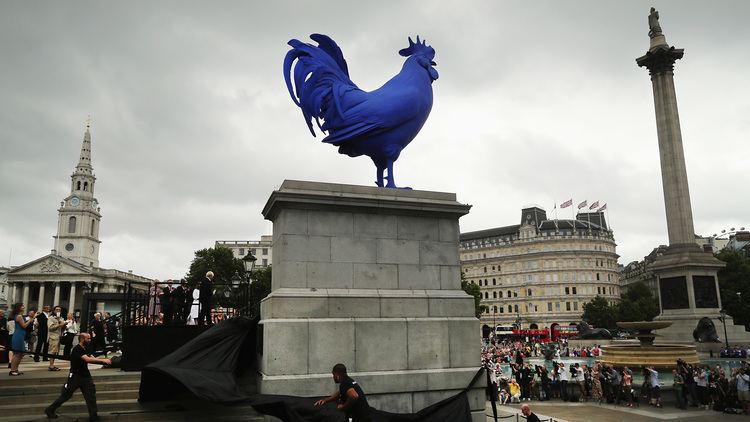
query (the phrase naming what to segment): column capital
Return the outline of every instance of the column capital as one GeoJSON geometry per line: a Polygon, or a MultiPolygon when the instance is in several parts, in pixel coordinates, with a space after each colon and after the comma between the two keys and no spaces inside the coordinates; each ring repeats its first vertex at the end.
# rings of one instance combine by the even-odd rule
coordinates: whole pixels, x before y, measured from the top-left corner
{"type": "Polygon", "coordinates": [[[683,57],[684,53],[684,49],[677,49],[674,47],[664,45],[648,51],[645,55],[636,59],[636,62],[639,67],[647,67],[652,76],[662,74],[673,71],[675,62],[683,57]]]}

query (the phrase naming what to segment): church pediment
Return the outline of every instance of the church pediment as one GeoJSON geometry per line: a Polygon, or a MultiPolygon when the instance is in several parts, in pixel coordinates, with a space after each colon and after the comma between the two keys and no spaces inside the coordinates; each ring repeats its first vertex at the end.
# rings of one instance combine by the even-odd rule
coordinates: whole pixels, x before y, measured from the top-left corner
{"type": "Polygon", "coordinates": [[[15,268],[8,273],[12,276],[33,275],[52,275],[91,274],[91,271],[86,267],[74,261],[55,255],[51,254],[30,262],[21,266],[15,268]]]}

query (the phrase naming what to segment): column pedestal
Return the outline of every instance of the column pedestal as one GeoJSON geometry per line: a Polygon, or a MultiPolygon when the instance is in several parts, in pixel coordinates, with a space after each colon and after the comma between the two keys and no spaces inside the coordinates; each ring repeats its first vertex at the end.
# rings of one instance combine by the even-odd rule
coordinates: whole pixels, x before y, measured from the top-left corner
{"type": "MultiPolygon", "coordinates": [[[[260,366],[259,389],[260,393],[308,396],[321,395],[335,389],[330,372],[334,364],[343,363],[365,391],[371,406],[393,412],[414,412],[456,393],[467,386],[480,365],[477,349],[479,337],[473,299],[460,289],[459,242],[458,219],[469,211],[470,206],[456,202],[455,194],[294,181],[285,181],[279,190],[273,192],[263,211],[264,217],[272,221],[274,242],[272,292],[261,304],[262,350],[259,357],[260,366]]],[[[481,384],[468,394],[475,421],[484,421],[485,394],[481,384]]]]}

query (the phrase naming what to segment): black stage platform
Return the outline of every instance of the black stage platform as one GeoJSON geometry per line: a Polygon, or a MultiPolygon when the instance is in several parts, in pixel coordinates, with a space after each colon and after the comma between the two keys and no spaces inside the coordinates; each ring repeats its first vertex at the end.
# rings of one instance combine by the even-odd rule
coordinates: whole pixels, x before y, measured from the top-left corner
{"type": "Polygon", "coordinates": [[[181,326],[177,325],[159,326],[135,326],[123,326],[123,339],[121,368],[126,371],[140,371],[143,367],[164,357],[178,349],[207,330],[209,326],[189,325],[181,326]]]}

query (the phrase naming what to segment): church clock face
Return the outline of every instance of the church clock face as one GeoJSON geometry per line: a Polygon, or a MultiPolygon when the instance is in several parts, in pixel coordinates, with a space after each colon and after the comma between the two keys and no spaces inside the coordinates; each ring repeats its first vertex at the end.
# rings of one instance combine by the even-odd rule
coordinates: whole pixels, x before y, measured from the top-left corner
{"type": "Polygon", "coordinates": [[[79,198],[74,196],[74,197],[71,198],[70,202],[71,206],[76,207],[80,204],[80,200],[79,198]]]}
{"type": "Polygon", "coordinates": [[[71,251],[74,249],[74,245],[71,243],[69,243],[65,245],[65,249],[70,252],[71,251]]]}

